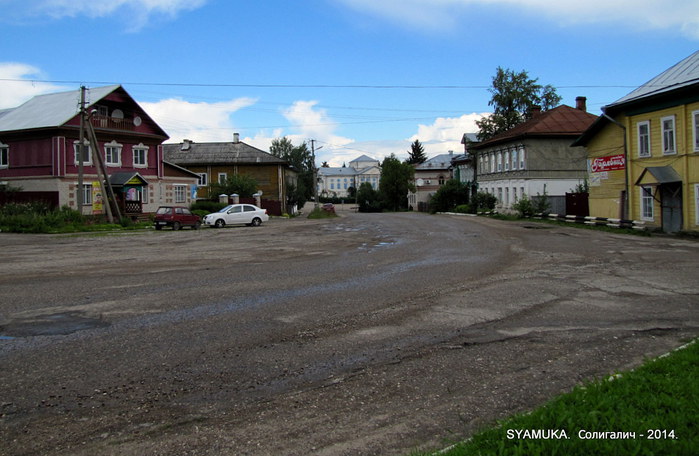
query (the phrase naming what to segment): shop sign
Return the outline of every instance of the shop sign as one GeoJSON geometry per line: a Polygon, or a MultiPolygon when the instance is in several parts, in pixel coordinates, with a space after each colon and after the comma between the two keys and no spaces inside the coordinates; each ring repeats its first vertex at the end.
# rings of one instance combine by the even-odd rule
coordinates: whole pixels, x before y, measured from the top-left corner
{"type": "Polygon", "coordinates": [[[92,200],[92,206],[93,214],[101,214],[103,211],[103,197],[100,182],[96,181],[92,183],[92,193],[93,191],[92,200]]]}
{"type": "Polygon", "coordinates": [[[625,158],[623,154],[613,155],[614,156],[599,157],[591,160],[590,171],[594,173],[605,172],[615,170],[621,170],[625,169],[625,158]]]}

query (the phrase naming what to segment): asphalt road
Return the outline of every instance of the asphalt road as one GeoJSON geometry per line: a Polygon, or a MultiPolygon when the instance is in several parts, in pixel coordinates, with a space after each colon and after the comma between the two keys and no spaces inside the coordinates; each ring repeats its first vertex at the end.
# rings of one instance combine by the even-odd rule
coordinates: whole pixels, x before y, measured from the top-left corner
{"type": "Polygon", "coordinates": [[[482,218],[417,214],[357,214],[342,211],[341,218],[321,221],[274,219],[260,227],[147,232],[106,235],[0,235],[3,268],[0,289],[0,455],[401,455],[419,448],[437,448],[515,412],[530,409],[585,380],[605,376],[670,350],[699,335],[699,243],[667,237],[640,237],[525,222],[504,222],[482,218]]]}

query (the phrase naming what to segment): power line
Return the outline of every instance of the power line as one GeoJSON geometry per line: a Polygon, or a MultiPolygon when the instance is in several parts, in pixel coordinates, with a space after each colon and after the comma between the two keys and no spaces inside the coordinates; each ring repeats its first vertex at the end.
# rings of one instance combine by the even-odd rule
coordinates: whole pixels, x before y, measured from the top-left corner
{"type": "MultiPolygon", "coordinates": [[[[13,82],[68,84],[123,85],[136,86],[159,86],[182,87],[225,88],[286,88],[349,89],[458,89],[475,89],[479,90],[493,88],[489,85],[384,85],[362,84],[258,84],[188,83],[162,82],[132,82],[67,80],[0,78],[0,81],[13,82]]],[[[557,89],[578,89],[601,88],[636,88],[636,85],[569,85],[567,86],[556,86],[557,89]]]]}

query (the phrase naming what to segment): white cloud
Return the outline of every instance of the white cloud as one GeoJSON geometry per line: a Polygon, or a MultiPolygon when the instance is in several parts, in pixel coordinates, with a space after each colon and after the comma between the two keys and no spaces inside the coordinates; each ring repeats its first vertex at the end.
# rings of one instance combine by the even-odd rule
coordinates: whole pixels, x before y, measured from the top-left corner
{"type": "Polygon", "coordinates": [[[560,25],[601,23],[606,24],[616,24],[626,28],[680,30],[684,35],[693,39],[699,39],[699,2],[686,0],[667,0],[663,1],[651,0],[560,0],[556,1],[544,0],[383,0],[379,2],[372,0],[333,0],[365,13],[384,18],[413,27],[417,26],[432,29],[451,29],[461,25],[473,8],[498,8],[501,14],[516,14],[527,13],[537,16],[546,16],[560,25]]]}
{"type": "Polygon", "coordinates": [[[454,118],[438,118],[430,125],[419,124],[418,128],[418,132],[410,138],[411,142],[417,140],[424,144],[426,155],[431,156],[447,153],[450,150],[460,154],[463,149],[463,145],[461,145],[461,140],[464,133],[474,133],[479,130],[475,122],[488,113],[477,114],[473,113],[454,118]]]}
{"type": "Polygon", "coordinates": [[[60,91],[61,87],[49,83],[37,82],[31,80],[44,78],[39,69],[27,64],[10,62],[0,62],[0,109],[11,108],[18,106],[37,95],[53,92],[60,91]]]}
{"type": "Polygon", "coordinates": [[[318,101],[296,101],[282,113],[291,124],[292,133],[286,136],[296,145],[312,139],[317,140],[317,147],[322,147],[316,155],[318,164],[327,161],[334,166],[340,166],[343,155],[346,159],[344,148],[354,142],[352,139],[335,134],[338,124],[329,117],[325,109],[317,108],[318,101]]]}
{"type": "Polygon", "coordinates": [[[173,98],[154,102],[141,102],[140,104],[156,123],[162,127],[170,137],[169,142],[180,142],[184,139],[189,139],[198,142],[209,142],[232,141],[236,129],[231,118],[232,114],[241,109],[255,104],[257,100],[250,98],[241,98],[228,101],[213,103],[193,103],[181,99],[173,98]]]}
{"type": "Polygon", "coordinates": [[[86,16],[92,18],[101,18],[121,13],[130,19],[130,30],[136,30],[142,27],[154,16],[160,17],[173,18],[183,11],[190,11],[205,5],[208,0],[114,0],[106,1],[84,0],[27,0],[6,6],[5,14],[10,17],[21,18],[42,17],[46,16],[56,19],[68,17],[86,16]]]}

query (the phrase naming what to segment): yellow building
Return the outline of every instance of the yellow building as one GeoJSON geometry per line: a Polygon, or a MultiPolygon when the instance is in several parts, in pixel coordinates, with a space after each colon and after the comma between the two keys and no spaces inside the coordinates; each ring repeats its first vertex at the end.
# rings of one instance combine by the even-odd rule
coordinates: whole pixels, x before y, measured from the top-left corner
{"type": "Polygon", "coordinates": [[[591,216],[638,220],[645,222],[646,226],[667,232],[688,231],[699,231],[699,53],[698,51],[619,100],[603,108],[603,115],[572,145],[588,147],[589,203],[591,216]]]}

